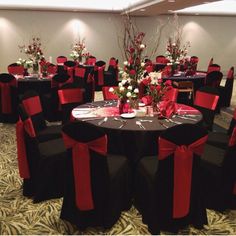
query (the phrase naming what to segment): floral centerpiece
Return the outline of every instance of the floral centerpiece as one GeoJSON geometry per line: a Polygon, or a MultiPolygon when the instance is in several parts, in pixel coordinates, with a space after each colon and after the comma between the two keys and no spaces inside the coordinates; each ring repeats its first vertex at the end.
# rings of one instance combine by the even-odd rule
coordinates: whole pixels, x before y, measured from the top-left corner
{"type": "Polygon", "coordinates": [[[181,41],[179,37],[176,38],[176,40],[173,40],[170,36],[167,43],[166,52],[166,56],[169,61],[170,62],[166,65],[170,65],[172,69],[173,73],[177,70],[179,65],[182,64],[182,65],[184,64],[186,59],[187,59],[188,47],[190,47],[190,42],[188,42],[181,47],[181,41]]]}
{"type": "Polygon", "coordinates": [[[28,59],[32,61],[33,74],[34,73],[38,73],[39,67],[39,62],[43,57],[44,59],[43,53],[41,48],[42,44],[41,43],[41,39],[38,37],[33,37],[31,42],[27,45],[19,46],[21,52],[25,53],[27,55],[28,59]]]}
{"type": "Polygon", "coordinates": [[[73,45],[72,46],[72,51],[69,56],[75,61],[82,62],[82,59],[85,58],[85,61],[90,55],[86,48],[85,43],[85,39],[80,40],[79,38],[78,42],[77,42],[73,45]]]}
{"type": "Polygon", "coordinates": [[[151,72],[150,74],[140,80],[145,86],[146,88],[146,92],[147,96],[146,96],[142,99],[146,101],[144,102],[147,104],[152,104],[154,111],[156,111],[158,107],[158,103],[164,99],[165,95],[166,92],[172,88],[172,83],[170,80],[166,80],[165,83],[161,77],[161,73],[157,72],[151,72]]]}
{"type": "Polygon", "coordinates": [[[134,100],[137,100],[139,91],[134,80],[128,77],[128,74],[124,74],[123,77],[122,81],[119,83],[118,88],[115,89],[111,87],[109,90],[109,92],[111,92],[115,94],[119,97],[118,103],[120,114],[127,112],[128,112],[130,106],[131,107],[136,108],[135,105],[136,104],[132,104],[134,100]],[[129,105],[128,103],[129,101],[129,105]]]}
{"type": "Polygon", "coordinates": [[[33,63],[31,60],[19,58],[16,63],[19,65],[23,66],[25,69],[28,69],[32,67],[33,63]]]}
{"type": "Polygon", "coordinates": [[[45,58],[43,58],[39,63],[41,67],[41,71],[43,76],[47,76],[48,67],[49,67],[51,63],[45,60],[45,58]]]}

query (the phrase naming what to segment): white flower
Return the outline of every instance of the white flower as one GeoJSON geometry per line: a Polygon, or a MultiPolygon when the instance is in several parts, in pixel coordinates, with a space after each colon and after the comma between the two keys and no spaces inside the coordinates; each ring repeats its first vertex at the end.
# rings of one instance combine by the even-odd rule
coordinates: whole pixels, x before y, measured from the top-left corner
{"type": "Polygon", "coordinates": [[[119,88],[120,92],[121,92],[125,90],[125,87],[122,86],[119,88]]]}
{"type": "Polygon", "coordinates": [[[135,94],[139,93],[139,89],[137,88],[135,88],[134,91],[134,93],[137,93],[135,94]]]}
{"type": "Polygon", "coordinates": [[[113,93],[114,92],[114,88],[112,87],[110,87],[109,90],[109,92],[113,93]]]}
{"type": "Polygon", "coordinates": [[[121,82],[117,85],[120,87],[122,87],[123,86],[121,82]]]}
{"type": "Polygon", "coordinates": [[[128,92],[126,95],[127,97],[131,97],[131,92],[128,92]]]}
{"type": "Polygon", "coordinates": [[[144,44],[140,44],[140,49],[144,49],[145,47],[145,45],[144,44]]]}
{"type": "Polygon", "coordinates": [[[128,61],[124,61],[123,65],[124,63],[124,65],[128,65],[128,61]]]}
{"type": "Polygon", "coordinates": [[[132,90],[132,86],[130,84],[128,87],[128,90],[132,90]]]}
{"type": "Polygon", "coordinates": [[[121,81],[122,85],[126,84],[127,80],[124,79],[121,81]]]}
{"type": "Polygon", "coordinates": [[[145,65],[145,63],[143,61],[141,64],[141,67],[144,67],[145,65]]]}

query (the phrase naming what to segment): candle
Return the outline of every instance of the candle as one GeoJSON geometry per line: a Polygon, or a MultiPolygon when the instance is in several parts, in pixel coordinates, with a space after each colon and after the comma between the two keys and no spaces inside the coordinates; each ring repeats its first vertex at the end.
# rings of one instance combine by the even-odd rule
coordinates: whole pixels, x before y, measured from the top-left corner
{"type": "Polygon", "coordinates": [[[52,56],[49,56],[49,62],[52,63],[52,56]]]}

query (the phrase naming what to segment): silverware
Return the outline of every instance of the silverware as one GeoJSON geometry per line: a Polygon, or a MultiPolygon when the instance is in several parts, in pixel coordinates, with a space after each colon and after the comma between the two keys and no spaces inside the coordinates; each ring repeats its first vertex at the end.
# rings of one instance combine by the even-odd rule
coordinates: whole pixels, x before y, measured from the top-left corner
{"type": "Polygon", "coordinates": [[[159,124],[165,128],[169,128],[167,125],[160,121],[159,120],[159,124]]]}
{"type": "Polygon", "coordinates": [[[102,119],[102,117],[96,117],[92,118],[87,118],[81,120],[83,121],[90,121],[95,120],[102,119]]]}
{"type": "Polygon", "coordinates": [[[150,123],[154,121],[152,120],[139,119],[140,122],[150,122],[150,123]]]}
{"type": "Polygon", "coordinates": [[[122,128],[127,122],[127,120],[123,120],[116,117],[113,119],[116,121],[118,121],[122,123],[118,128],[122,128]]]}
{"type": "Polygon", "coordinates": [[[198,120],[190,117],[183,116],[177,115],[176,116],[176,117],[187,120],[196,121],[198,120]]]}
{"type": "Polygon", "coordinates": [[[102,125],[103,123],[107,121],[108,118],[106,116],[104,119],[98,122],[98,125],[102,125]]]}
{"type": "Polygon", "coordinates": [[[140,121],[136,121],[136,123],[140,128],[145,129],[145,128],[140,121]]]}
{"type": "Polygon", "coordinates": [[[166,117],[166,121],[169,122],[173,123],[174,124],[178,124],[178,125],[183,123],[181,122],[171,120],[173,119],[167,118],[166,117]]]}

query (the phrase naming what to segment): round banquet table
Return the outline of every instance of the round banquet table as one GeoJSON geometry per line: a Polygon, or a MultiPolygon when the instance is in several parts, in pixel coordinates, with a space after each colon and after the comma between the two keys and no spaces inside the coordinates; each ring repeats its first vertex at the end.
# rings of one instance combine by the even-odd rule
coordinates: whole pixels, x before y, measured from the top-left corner
{"type": "Polygon", "coordinates": [[[202,122],[202,114],[194,108],[183,104],[177,104],[177,109],[179,116],[172,117],[172,121],[165,119],[159,119],[155,116],[145,116],[126,119],[120,117],[117,105],[117,101],[112,100],[110,101],[102,101],[84,104],[77,107],[72,110],[72,117],[77,120],[80,120],[84,122],[88,122],[100,127],[104,130],[108,137],[108,153],[125,155],[134,166],[143,156],[153,155],[157,155],[158,147],[158,138],[161,132],[167,128],[177,125],[175,122],[184,123],[193,123],[197,124],[202,122]],[[144,129],[139,127],[135,122],[139,120],[145,120],[141,123],[144,127],[144,129]],[[100,124],[99,122],[103,121],[105,116],[108,120],[100,124]]]}

